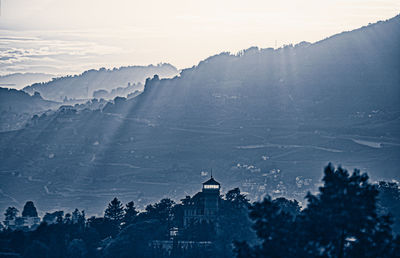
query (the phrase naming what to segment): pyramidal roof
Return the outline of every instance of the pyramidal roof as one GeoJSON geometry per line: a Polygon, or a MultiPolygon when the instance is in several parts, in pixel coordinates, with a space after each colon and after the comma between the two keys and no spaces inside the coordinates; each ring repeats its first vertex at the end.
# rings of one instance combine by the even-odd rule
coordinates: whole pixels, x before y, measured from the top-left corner
{"type": "Polygon", "coordinates": [[[211,178],[207,181],[202,184],[204,185],[220,185],[220,183],[218,183],[211,175],[211,178]]]}

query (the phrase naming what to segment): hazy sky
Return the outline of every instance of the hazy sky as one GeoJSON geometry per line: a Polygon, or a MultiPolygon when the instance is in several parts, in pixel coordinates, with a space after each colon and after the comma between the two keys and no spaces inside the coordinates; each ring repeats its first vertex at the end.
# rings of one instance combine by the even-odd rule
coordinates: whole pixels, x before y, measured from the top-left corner
{"type": "Polygon", "coordinates": [[[1,0],[0,31],[0,75],[15,72],[46,72],[56,74],[79,73],[88,68],[111,67],[125,65],[146,65],[152,63],[169,62],[180,68],[190,67],[206,57],[224,51],[236,52],[251,46],[272,47],[290,43],[297,43],[303,40],[313,42],[346,30],[351,30],[381,20],[390,18],[400,13],[400,0],[296,0],[264,1],[206,0],[197,1],[185,0],[149,0],[143,1],[121,0],[1,0]]]}

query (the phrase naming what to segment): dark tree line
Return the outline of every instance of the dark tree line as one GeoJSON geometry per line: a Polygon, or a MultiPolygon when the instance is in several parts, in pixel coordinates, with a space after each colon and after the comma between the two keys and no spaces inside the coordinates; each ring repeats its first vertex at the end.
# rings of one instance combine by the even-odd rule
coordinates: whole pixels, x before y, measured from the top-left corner
{"type": "MultiPolygon", "coordinates": [[[[261,202],[250,203],[237,187],[229,191],[221,198],[219,213],[215,221],[194,221],[183,228],[183,204],[177,204],[169,198],[147,206],[144,211],[138,212],[133,201],[124,205],[115,197],[106,208],[103,217],[93,217],[87,218],[84,212],[77,209],[73,212],[65,214],[61,211],[46,213],[41,224],[33,231],[3,229],[0,235],[0,253],[26,257],[234,257],[397,257],[400,250],[400,238],[392,232],[393,220],[397,218],[399,190],[398,184],[381,182],[377,185],[369,184],[367,175],[356,170],[351,174],[341,168],[336,169],[330,165],[324,171],[323,185],[318,193],[306,195],[307,206],[302,208],[297,201],[283,198],[272,199],[268,196],[261,202]],[[171,234],[172,229],[179,229],[177,234],[171,234]],[[393,216],[389,215],[388,210],[393,211],[393,216]]],[[[32,202],[24,206],[25,215],[38,216],[32,202]]],[[[9,220],[19,212],[16,208],[10,207],[6,211],[9,220]]]]}
{"type": "Polygon", "coordinates": [[[256,232],[260,243],[252,246],[245,241],[235,243],[235,252],[238,257],[377,257],[398,257],[400,250],[400,236],[395,237],[392,231],[392,219],[390,215],[377,213],[377,204],[379,192],[377,186],[369,183],[367,174],[361,174],[357,169],[350,175],[347,171],[341,168],[335,169],[331,164],[325,168],[323,181],[324,185],[319,188],[319,194],[308,193],[306,197],[307,207],[300,211],[291,212],[271,198],[265,198],[262,202],[253,204],[250,208],[250,216],[254,223],[252,227],[256,232]]]}

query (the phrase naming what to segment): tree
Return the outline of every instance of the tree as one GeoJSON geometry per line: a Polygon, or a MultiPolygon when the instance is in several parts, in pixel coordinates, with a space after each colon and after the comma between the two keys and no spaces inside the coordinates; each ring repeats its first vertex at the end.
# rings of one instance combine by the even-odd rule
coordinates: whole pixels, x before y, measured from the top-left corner
{"type": "Polygon", "coordinates": [[[77,208],[76,208],[72,214],[71,219],[73,224],[77,224],[82,225],[84,224],[86,219],[85,218],[85,213],[83,209],[81,213],[77,208]]]}
{"type": "Polygon", "coordinates": [[[256,257],[255,252],[254,254],[253,248],[249,246],[249,244],[245,241],[234,241],[234,247],[233,252],[235,253],[237,258],[251,258],[256,257]]]}
{"type": "Polygon", "coordinates": [[[38,214],[33,202],[28,200],[24,206],[22,214],[23,217],[38,217],[38,214]]]}
{"type": "Polygon", "coordinates": [[[28,242],[28,238],[24,233],[24,232],[20,230],[16,230],[11,232],[7,239],[9,240],[8,245],[7,247],[15,252],[20,253],[24,253],[22,252],[26,249],[28,242]]]}
{"type": "Polygon", "coordinates": [[[393,227],[393,231],[398,234],[400,234],[400,184],[396,182],[388,182],[380,181],[377,186],[379,191],[378,202],[378,213],[383,215],[390,213],[393,217],[394,222],[393,227]]]}
{"type": "Polygon", "coordinates": [[[249,207],[249,202],[245,195],[241,193],[239,188],[235,188],[233,189],[228,191],[225,196],[226,201],[230,202],[235,208],[246,207],[246,208],[249,207]]]}
{"type": "Polygon", "coordinates": [[[324,170],[323,186],[319,188],[319,194],[315,195],[308,193],[306,197],[308,204],[306,209],[300,211],[297,202],[280,198],[273,200],[266,198],[260,203],[254,203],[250,208],[250,218],[255,221],[253,227],[262,243],[259,245],[251,246],[244,242],[236,242],[234,251],[238,257],[368,257],[395,257],[399,238],[393,239],[391,228],[392,221],[390,216],[378,216],[376,209],[376,204],[378,193],[376,186],[369,183],[367,175],[355,170],[351,175],[344,169],[340,167],[336,170],[330,163],[324,170]]]}
{"type": "Polygon", "coordinates": [[[62,211],[56,211],[52,213],[46,213],[43,218],[43,222],[46,222],[47,224],[60,223],[63,221],[63,216],[64,212],[62,211]]]}
{"type": "Polygon", "coordinates": [[[301,216],[302,232],[305,234],[300,238],[308,241],[303,244],[308,253],[320,253],[322,249],[323,256],[336,257],[344,257],[350,255],[361,255],[365,257],[390,256],[391,248],[393,241],[390,227],[391,223],[389,217],[378,216],[376,209],[376,205],[378,193],[376,186],[369,183],[367,174],[360,174],[360,170],[355,170],[351,175],[344,169],[340,167],[336,169],[330,164],[325,168],[323,180],[324,184],[319,190],[321,192],[317,195],[313,195],[309,193],[306,197],[308,201],[308,205],[301,216]]]}
{"type": "Polygon", "coordinates": [[[299,204],[297,200],[289,200],[283,197],[280,197],[273,200],[273,202],[279,206],[281,210],[291,215],[292,215],[293,219],[298,215],[300,214],[300,208],[299,204]]]}
{"type": "Polygon", "coordinates": [[[72,214],[68,213],[66,215],[65,213],[64,223],[69,224],[71,223],[71,215],[72,214]]]}
{"type": "Polygon", "coordinates": [[[136,224],[143,222],[148,222],[154,225],[158,224],[156,234],[153,231],[152,235],[156,238],[153,239],[165,239],[169,234],[169,230],[173,223],[174,218],[173,217],[173,209],[175,202],[170,199],[166,198],[155,204],[146,205],[145,212],[140,213],[137,217],[136,224]]]}
{"type": "Polygon", "coordinates": [[[205,221],[190,221],[187,226],[183,231],[182,234],[182,238],[183,236],[185,240],[194,241],[211,241],[215,240],[215,234],[216,236],[215,228],[215,224],[211,222],[205,221]]]}
{"type": "Polygon", "coordinates": [[[125,209],[124,208],[125,214],[123,220],[123,221],[125,224],[125,226],[132,224],[135,220],[138,213],[135,208],[134,203],[132,200],[131,202],[127,203],[125,209]]]}
{"type": "Polygon", "coordinates": [[[57,213],[56,219],[56,223],[60,224],[63,223],[63,212],[58,214],[57,213]]]}
{"type": "Polygon", "coordinates": [[[13,220],[14,220],[19,212],[19,210],[17,208],[13,207],[9,207],[6,210],[5,214],[4,212],[5,219],[6,221],[13,220]]]}
{"type": "Polygon", "coordinates": [[[87,220],[88,224],[88,230],[90,233],[91,229],[93,229],[91,233],[92,237],[96,235],[101,239],[104,239],[110,236],[116,236],[118,233],[118,225],[117,225],[109,219],[101,218],[97,218],[93,216],[87,220]]]}
{"type": "Polygon", "coordinates": [[[27,248],[26,249],[23,256],[25,258],[30,258],[41,257],[45,258],[50,257],[50,253],[51,253],[48,247],[43,243],[39,241],[33,241],[29,247],[27,248]]]}
{"type": "Polygon", "coordinates": [[[151,205],[146,206],[146,212],[143,214],[145,218],[150,219],[156,219],[160,221],[162,223],[169,226],[169,222],[170,222],[172,218],[171,219],[173,205],[176,204],[171,199],[165,198],[166,199],[162,199],[159,203],[155,203],[154,205],[149,204],[151,205]]]}
{"type": "Polygon", "coordinates": [[[241,193],[239,188],[235,188],[226,192],[225,199],[221,199],[216,225],[218,229],[216,233],[218,245],[216,245],[218,253],[222,257],[232,257],[232,243],[235,241],[245,240],[252,243],[256,238],[256,236],[251,228],[252,223],[248,216],[250,204],[245,195],[241,193]]]}
{"type": "Polygon", "coordinates": [[[109,204],[105,212],[104,218],[108,219],[115,223],[115,224],[120,225],[121,222],[124,216],[124,209],[122,203],[115,197],[109,204]]]}
{"type": "Polygon", "coordinates": [[[69,257],[73,258],[86,257],[88,251],[85,243],[82,239],[73,239],[69,244],[67,248],[67,252],[68,256],[69,257]]]}
{"type": "Polygon", "coordinates": [[[295,245],[295,237],[293,233],[295,228],[295,223],[291,214],[287,212],[279,206],[277,202],[272,201],[268,195],[261,203],[254,203],[250,208],[249,216],[254,221],[253,228],[256,232],[257,237],[262,241],[260,245],[252,247],[243,242],[236,242],[236,246],[235,249],[237,256],[242,256],[247,253],[251,256],[248,257],[292,257],[296,256],[295,245]]]}
{"type": "Polygon", "coordinates": [[[128,226],[123,230],[113,239],[108,243],[102,251],[102,257],[108,257],[112,258],[117,257],[169,257],[165,254],[165,250],[162,250],[151,247],[150,245],[151,241],[159,238],[156,238],[164,233],[162,228],[158,220],[154,219],[139,221],[136,223],[128,226]]]}

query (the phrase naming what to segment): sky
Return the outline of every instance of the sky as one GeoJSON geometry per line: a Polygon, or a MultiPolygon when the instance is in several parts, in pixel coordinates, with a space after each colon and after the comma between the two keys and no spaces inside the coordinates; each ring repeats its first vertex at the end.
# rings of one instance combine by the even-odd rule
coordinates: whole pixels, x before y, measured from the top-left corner
{"type": "Polygon", "coordinates": [[[59,75],[76,74],[88,69],[109,68],[130,65],[144,65],[168,62],[180,69],[191,67],[209,56],[225,51],[234,53],[252,46],[264,48],[305,41],[314,42],[340,32],[355,29],[374,22],[391,18],[400,13],[400,0],[264,0],[260,1],[250,0],[243,1],[231,0],[204,0],[200,1],[184,0],[148,0],[144,1],[124,0],[106,1],[102,0],[1,0],[0,31],[0,75],[18,72],[39,72],[59,75]]]}

